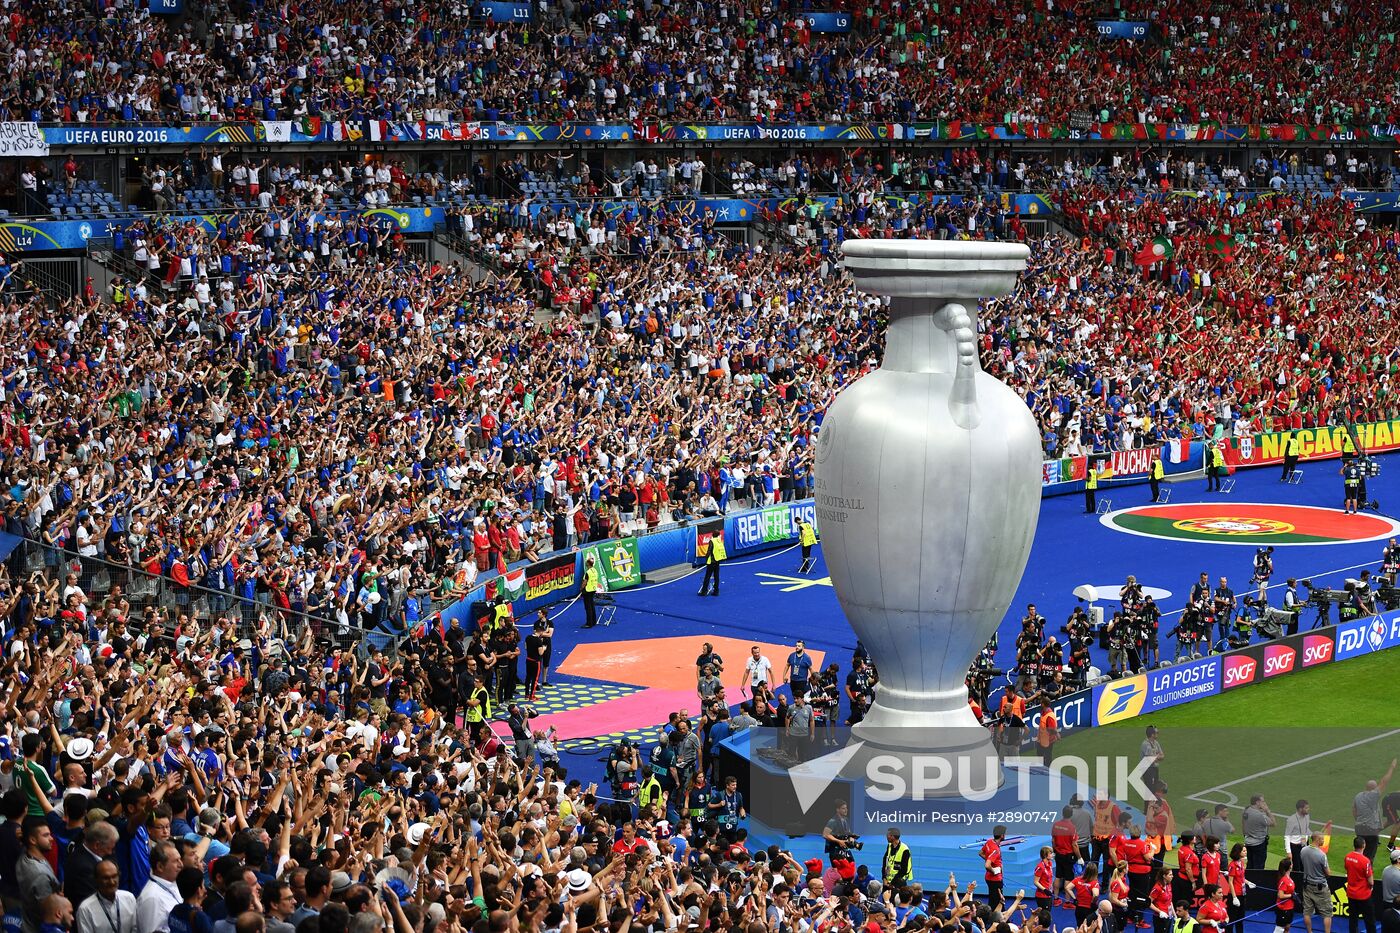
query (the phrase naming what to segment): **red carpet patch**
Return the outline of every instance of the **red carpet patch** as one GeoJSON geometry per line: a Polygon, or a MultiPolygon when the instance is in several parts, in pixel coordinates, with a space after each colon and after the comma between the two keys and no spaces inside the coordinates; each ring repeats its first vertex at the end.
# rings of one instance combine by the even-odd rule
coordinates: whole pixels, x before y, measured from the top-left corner
{"type": "Polygon", "coordinates": [[[1102,523],[1117,530],[1136,535],[1193,542],[1261,546],[1348,544],[1382,539],[1396,534],[1400,524],[1388,518],[1373,514],[1348,514],[1340,510],[1306,506],[1230,502],[1151,505],[1111,512],[1101,518],[1102,523]]]}

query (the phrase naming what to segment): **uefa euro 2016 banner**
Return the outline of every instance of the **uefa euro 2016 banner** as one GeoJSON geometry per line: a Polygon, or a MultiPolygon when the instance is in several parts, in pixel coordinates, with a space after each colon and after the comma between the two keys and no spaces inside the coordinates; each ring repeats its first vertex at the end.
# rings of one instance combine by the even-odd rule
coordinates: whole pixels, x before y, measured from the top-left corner
{"type": "MultiPolygon", "coordinates": [[[[462,142],[636,144],[668,141],[871,142],[898,140],[964,141],[1057,139],[1095,141],[1212,141],[1216,142],[1275,141],[1393,142],[1400,134],[1400,125],[1255,125],[1087,123],[1077,126],[1043,123],[982,124],[960,121],[854,124],[681,124],[642,122],[632,124],[568,123],[537,124],[440,120],[394,121],[372,119],[334,120],[305,116],[295,120],[168,125],[144,124],[99,125],[73,124],[41,127],[43,139],[50,146],[178,146],[228,144],[413,144],[462,142]]],[[[497,3],[501,8],[523,9],[517,4],[497,3]]]]}

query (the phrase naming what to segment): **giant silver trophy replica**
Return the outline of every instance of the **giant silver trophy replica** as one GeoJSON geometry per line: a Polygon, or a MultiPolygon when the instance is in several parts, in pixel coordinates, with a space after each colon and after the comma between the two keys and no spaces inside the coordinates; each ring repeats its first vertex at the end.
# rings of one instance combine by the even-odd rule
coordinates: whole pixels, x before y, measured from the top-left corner
{"type": "Polygon", "coordinates": [[[841,606],[878,669],[880,680],[873,705],[852,734],[872,751],[985,756],[998,784],[1002,780],[989,734],[977,722],[968,705],[965,678],[970,664],[1002,621],[1025,568],[1037,520],[1040,499],[1041,449],[1037,426],[1024,401],[1012,389],[980,370],[975,313],[979,299],[1010,293],[1030,251],[1023,244],[895,240],[851,240],[844,243],[845,267],[863,292],[889,297],[886,348],[882,367],[847,387],[830,406],[820,429],[815,470],[817,513],[826,561],[841,606]]]}

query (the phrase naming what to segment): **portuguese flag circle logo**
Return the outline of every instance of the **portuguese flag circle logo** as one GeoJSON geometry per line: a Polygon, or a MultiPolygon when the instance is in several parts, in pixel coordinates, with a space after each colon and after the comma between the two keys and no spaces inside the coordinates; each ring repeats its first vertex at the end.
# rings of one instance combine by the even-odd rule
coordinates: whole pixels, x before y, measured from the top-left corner
{"type": "Polygon", "coordinates": [[[1351,544],[1387,538],[1400,532],[1400,524],[1386,517],[1367,514],[1348,514],[1340,510],[1316,507],[1259,503],[1197,503],[1150,505],[1111,512],[1101,517],[1101,523],[1118,531],[1142,536],[1191,542],[1253,546],[1285,546],[1351,544]]]}

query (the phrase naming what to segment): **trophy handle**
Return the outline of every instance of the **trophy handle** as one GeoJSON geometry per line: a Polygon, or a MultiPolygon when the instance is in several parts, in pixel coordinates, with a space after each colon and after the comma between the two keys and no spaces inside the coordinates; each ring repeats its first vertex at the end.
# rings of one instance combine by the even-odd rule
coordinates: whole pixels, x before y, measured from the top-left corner
{"type": "Polygon", "coordinates": [[[951,331],[955,341],[957,355],[952,389],[949,399],[949,411],[955,423],[965,430],[975,429],[980,423],[980,411],[977,404],[975,378],[979,370],[976,326],[974,316],[961,304],[951,303],[942,307],[936,315],[936,320],[941,329],[951,331]]]}

